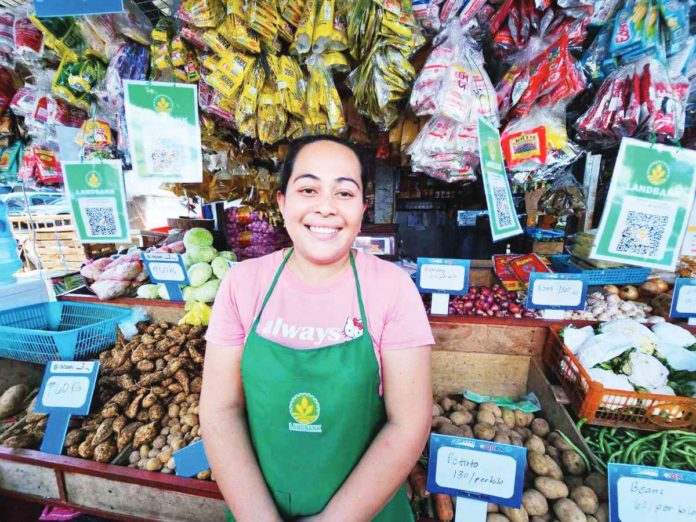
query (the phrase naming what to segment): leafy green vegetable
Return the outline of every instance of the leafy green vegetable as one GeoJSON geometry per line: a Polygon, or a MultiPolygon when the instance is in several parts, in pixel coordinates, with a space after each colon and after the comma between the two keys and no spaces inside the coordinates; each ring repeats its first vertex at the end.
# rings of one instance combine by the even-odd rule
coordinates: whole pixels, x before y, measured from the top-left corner
{"type": "Polygon", "coordinates": [[[211,232],[202,228],[192,228],[185,233],[183,241],[187,251],[193,247],[199,247],[212,246],[213,242],[213,236],[211,232]]]}
{"type": "Polygon", "coordinates": [[[187,270],[190,286],[196,288],[201,286],[212,277],[213,271],[211,267],[208,263],[203,262],[199,262],[194,264],[187,270]]]}
{"type": "Polygon", "coordinates": [[[201,263],[199,262],[209,263],[215,258],[217,254],[217,250],[211,246],[202,246],[200,247],[191,247],[188,252],[193,263],[201,263]]]}
{"type": "Polygon", "coordinates": [[[201,286],[194,289],[191,295],[192,300],[201,302],[205,303],[214,301],[217,292],[220,284],[222,280],[216,279],[212,279],[201,286]]]}
{"type": "Polygon", "coordinates": [[[212,270],[215,276],[219,279],[223,279],[229,269],[228,260],[224,258],[219,256],[214,259],[211,264],[212,270]]]}

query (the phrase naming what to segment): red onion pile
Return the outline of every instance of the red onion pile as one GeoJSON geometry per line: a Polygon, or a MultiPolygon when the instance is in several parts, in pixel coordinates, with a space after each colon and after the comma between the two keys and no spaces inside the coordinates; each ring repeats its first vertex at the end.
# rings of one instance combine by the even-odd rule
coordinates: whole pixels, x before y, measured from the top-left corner
{"type": "Polygon", "coordinates": [[[483,286],[470,286],[468,294],[459,296],[452,296],[449,305],[449,314],[454,315],[488,317],[534,318],[538,316],[534,311],[526,309],[524,305],[520,300],[517,292],[507,290],[496,284],[491,287],[483,286]]]}

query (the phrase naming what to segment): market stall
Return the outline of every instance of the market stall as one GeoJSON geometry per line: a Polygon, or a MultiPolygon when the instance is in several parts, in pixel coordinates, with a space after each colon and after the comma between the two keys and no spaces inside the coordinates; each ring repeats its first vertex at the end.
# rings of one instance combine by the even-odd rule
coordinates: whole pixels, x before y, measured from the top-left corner
{"type": "Polygon", "coordinates": [[[202,442],[198,414],[206,330],[219,287],[233,264],[275,252],[291,244],[275,199],[289,142],[303,136],[334,134],[357,144],[367,166],[365,219],[353,247],[396,264],[412,277],[421,294],[436,343],[432,358],[433,437],[408,481],[410,505],[419,520],[460,520],[464,510],[484,510],[479,519],[494,522],[558,519],[562,522],[620,520],[609,511],[611,489],[614,506],[634,498],[616,494],[617,463],[681,471],[687,488],[696,469],[696,344],[691,323],[696,319],[696,131],[696,7],[689,0],[495,0],[333,1],[214,0],[90,2],[77,9],[16,0],[0,2],[0,189],[0,275],[0,403],[0,492],[18,498],[128,520],[218,520],[226,508],[209,469],[183,475],[175,454],[202,442]],[[488,456],[511,446],[527,450],[517,461],[514,501],[465,487],[457,477],[446,487],[437,482],[438,452],[464,439],[488,456]],[[53,361],[100,361],[86,409],[65,420],[65,439],[55,440],[42,394],[53,361]],[[47,286],[49,295],[19,290],[28,279],[47,286]],[[488,505],[465,504],[463,498],[483,500],[488,505]]]}

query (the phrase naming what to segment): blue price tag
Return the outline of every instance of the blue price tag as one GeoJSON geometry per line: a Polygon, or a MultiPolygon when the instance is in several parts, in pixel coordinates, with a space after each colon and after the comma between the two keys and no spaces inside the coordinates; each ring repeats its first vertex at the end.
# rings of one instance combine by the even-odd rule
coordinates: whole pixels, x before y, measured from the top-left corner
{"type": "Polygon", "coordinates": [[[171,301],[184,301],[181,289],[181,285],[188,285],[189,283],[186,267],[180,254],[156,253],[143,254],[143,260],[148,274],[153,284],[164,284],[166,288],[171,301]]]}
{"type": "Polygon", "coordinates": [[[469,284],[470,264],[470,260],[438,258],[417,258],[416,284],[422,293],[443,293],[455,295],[463,295],[468,293],[469,284]]]}
{"type": "Polygon", "coordinates": [[[521,507],[527,448],[466,438],[431,434],[427,489],[430,493],[439,493],[455,496],[461,496],[514,508],[521,507]]]}
{"type": "Polygon", "coordinates": [[[696,473],[673,469],[621,464],[608,464],[608,475],[610,522],[693,522],[696,518],[696,473]]]}
{"type": "Polygon", "coordinates": [[[48,453],[61,454],[69,420],[71,415],[88,415],[91,405],[99,368],[99,363],[95,361],[55,361],[47,363],[35,408],[35,413],[44,413],[49,415],[41,450],[48,453]]]}
{"type": "Polygon", "coordinates": [[[696,279],[686,278],[677,278],[674,285],[673,296],[670,312],[670,317],[675,318],[685,318],[696,317],[696,279]]]}
{"type": "Polygon", "coordinates": [[[526,307],[532,309],[575,310],[584,310],[588,288],[586,278],[581,274],[531,272],[526,307]]]}
{"type": "Polygon", "coordinates": [[[123,0],[34,0],[34,5],[37,17],[41,18],[84,15],[115,13],[123,12],[124,8],[124,4],[123,0]]]}
{"type": "Polygon", "coordinates": [[[201,440],[173,453],[173,457],[176,465],[175,472],[177,476],[191,477],[196,475],[201,472],[208,470],[210,466],[206,455],[203,441],[201,440]]]}

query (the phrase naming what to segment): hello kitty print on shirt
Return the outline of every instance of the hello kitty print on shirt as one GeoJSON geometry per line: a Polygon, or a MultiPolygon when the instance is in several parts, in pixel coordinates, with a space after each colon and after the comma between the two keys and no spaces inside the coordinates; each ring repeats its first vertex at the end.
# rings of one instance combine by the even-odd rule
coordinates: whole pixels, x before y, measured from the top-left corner
{"type": "Polygon", "coordinates": [[[346,321],[344,328],[344,336],[348,339],[355,339],[363,335],[364,328],[361,320],[357,318],[352,318],[348,317],[346,321]]]}

